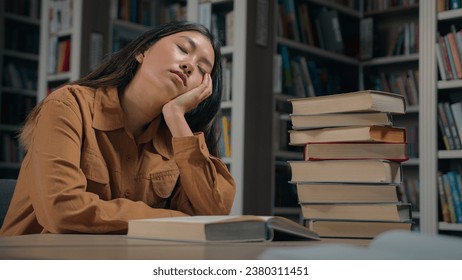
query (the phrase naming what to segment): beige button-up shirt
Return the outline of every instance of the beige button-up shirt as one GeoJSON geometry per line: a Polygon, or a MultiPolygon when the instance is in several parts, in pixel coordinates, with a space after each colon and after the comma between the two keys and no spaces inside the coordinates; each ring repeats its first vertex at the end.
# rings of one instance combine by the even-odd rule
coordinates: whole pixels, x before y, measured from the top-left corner
{"type": "Polygon", "coordinates": [[[117,88],[95,89],[78,86],[65,86],[47,97],[37,117],[30,147],[23,161],[14,195],[2,228],[0,235],[15,235],[50,232],[55,233],[126,233],[129,219],[185,215],[220,215],[229,213],[235,195],[235,183],[228,170],[221,160],[209,154],[203,134],[197,132],[194,136],[173,138],[164,122],[156,118],[136,140],[124,127],[124,113],[120,105],[117,88]]]}

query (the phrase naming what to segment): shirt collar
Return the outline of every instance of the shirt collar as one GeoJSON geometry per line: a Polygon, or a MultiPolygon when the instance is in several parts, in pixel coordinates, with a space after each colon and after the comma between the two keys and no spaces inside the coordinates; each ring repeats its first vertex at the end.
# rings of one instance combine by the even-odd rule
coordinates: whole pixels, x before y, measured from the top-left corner
{"type": "MultiPolygon", "coordinates": [[[[117,88],[113,87],[109,88],[99,88],[96,90],[94,106],[93,128],[103,131],[110,131],[120,129],[124,127],[125,114],[120,104],[117,88]]],[[[163,157],[170,159],[173,152],[172,143],[172,136],[167,126],[160,116],[151,122],[143,133],[138,137],[137,142],[140,144],[151,142],[156,151],[163,157]]]]}
{"type": "Polygon", "coordinates": [[[144,132],[137,138],[137,143],[142,144],[151,142],[153,147],[154,147],[155,151],[165,158],[170,159],[173,152],[172,143],[172,136],[168,128],[163,120],[161,116],[159,116],[151,122],[144,132]]]}
{"type": "Polygon", "coordinates": [[[93,124],[93,128],[103,131],[109,131],[119,129],[124,127],[124,113],[119,100],[117,88],[113,87],[108,88],[98,88],[95,94],[94,109],[93,124]]]}

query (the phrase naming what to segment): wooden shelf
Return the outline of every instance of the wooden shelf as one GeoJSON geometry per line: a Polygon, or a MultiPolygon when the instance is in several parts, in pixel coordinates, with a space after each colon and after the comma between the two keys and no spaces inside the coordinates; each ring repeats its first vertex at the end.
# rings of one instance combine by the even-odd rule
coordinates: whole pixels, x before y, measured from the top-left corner
{"type": "Polygon", "coordinates": [[[444,21],[457,19],[462,18],[462,9],[457,9],[453,10],[449,10],[437,13],[437,20],[440,21],[444,21]]]}
{"type": "Polygon", "coordinates": [[[347,6],[335,3],[335,2],[323,0],[309,0],[308,2],[316,4],[333,9],[337,10],[338,12],[354,17],[359,18],[361,17],[361,13],[358,11],[347,6]]]}
{"type": "Polygon", "coordinates": [[[419,58],[419,53],[414,53],[416,54],[405,55],[393,56],[374,58],[368,61],[364,61],[360,64],[363,66],[378,66],[392,64],[415,62],[417,63],[419,58]]]}
{"type": "Polygon", "coordinates": [[[441,159],[462,159],[462,150],[442,150],[438,151],[438,158],[441,159]]]}
{"type": "Polygon", "coordinates": [[[451,80],[445,81],[441,80],[437,82],[437,85],[438,89],[453,89],[462,88],[462,80],[451,80]]]}
{"type": "Polygon", "coordinates": [[[284,45],[290,48],[320,57],[324,59],[338,62],[355,66],[359,66],[360,64],[359,60],[355,58],[349,57],[345,55],[336,53],[322,49],[318,47],[308,45],[288,39],[280,37],[276,38],[276,43],[284,45]]]}
{"type": "Polygon", "coordinates": [[[439,228],[439,230],[452,231],[462,231],[462,224],[450,223],[443,222],[439,222],[438,226],[439,228]]]}

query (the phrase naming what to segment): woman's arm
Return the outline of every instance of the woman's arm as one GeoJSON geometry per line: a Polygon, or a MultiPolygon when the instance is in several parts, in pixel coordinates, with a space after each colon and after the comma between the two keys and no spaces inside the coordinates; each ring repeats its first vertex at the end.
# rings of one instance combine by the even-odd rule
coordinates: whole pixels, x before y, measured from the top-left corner
{"type": "Polygon", "coordinates": [[[180,170],[180,186],[171,202],[171,207],[178,210],[191,215],[210,215],[229,214],[231,208],[233,203],[235,192],[235,183],[227,168],[220,159],[210,156],[203,133],[197,133],[194,135],[185,119],[184,114],[196,107],[212,93],[212,82],[210,74],[206,74],[201,85],[194,89],[179,96],[163,106],[163,115],[166,123],[173,137],[173,143],[174,157],[180,170]]]}
{"type": "Polygon", "coordinates": [[[56,233],[82,232],[89,233],[108,233],[113,232],[122,233],[126,232],[128,220],[139,218],[159,217],[185,215],[181,212],[163,209],[155,209],[142,202],[120,198],[107,201],[101,199],[95,194],[86,191],[87,179],[80,166],[82,145],[84,139],[82,118],[76,99],[70,96],[67,100],[51,99],[45,102],[38,116],[33,140],[29,149],[27,159],[21,171],[21,176],[26,176],[30,182],[27,186],[33,208],[38,221],[45,231],[56,233]]]}
{"type": "Polygon", "coordinates": [[[203,82],[197,87],[185,93],[180,95],[167,103],[163,107],[162,112],[166,123],[173,137],[177,137],[192,136],[193,134],[185,118],[185,114],[191,110],[195,108],[204,100],[211,95],[212,91],[212,80],[210,74],[206,74],[204,77],[203,82]]]}
{"type": "Polygon", "coordinates": [[[199,133],[193,136],[177,138],[173,138],[173,143],[174,157],[180,171],[179,182],[179,186],[171,202],[171,208],[192,215],[225,215],[229,213],[233,204],[235,192],[235,183],[226,166],[221,160],[210,155],[206,145],[203,133],[199,133]]]}

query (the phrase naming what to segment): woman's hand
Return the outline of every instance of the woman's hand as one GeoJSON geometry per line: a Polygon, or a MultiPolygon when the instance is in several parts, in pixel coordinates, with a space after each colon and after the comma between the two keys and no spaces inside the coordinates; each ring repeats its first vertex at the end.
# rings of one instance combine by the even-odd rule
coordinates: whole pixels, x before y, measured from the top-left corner
{"type": "Polygon", "coordinates": [[[163,114],[166,115],[167,111],[171,113],[173,111],[177,113],[185,114],[195,108],[204,100],[212,94],[212,81],[211,77],[209,73],[204,75],[202,83],[197,87],[180,95],[175,98],[171,100],[163,106],[163,114]]]}
{"type": "Polygon", "coordinates": [[[197,87],[178,96],[165,104],[162,109],[163,117],[173,137],[179,137],[192,136],[193,134],[188,124],[185,119],[185,114],[195,108],[204,100],[212,94],[212,80],[210,74],[207,73],[204,78],[201,84],[197,87]]]}

